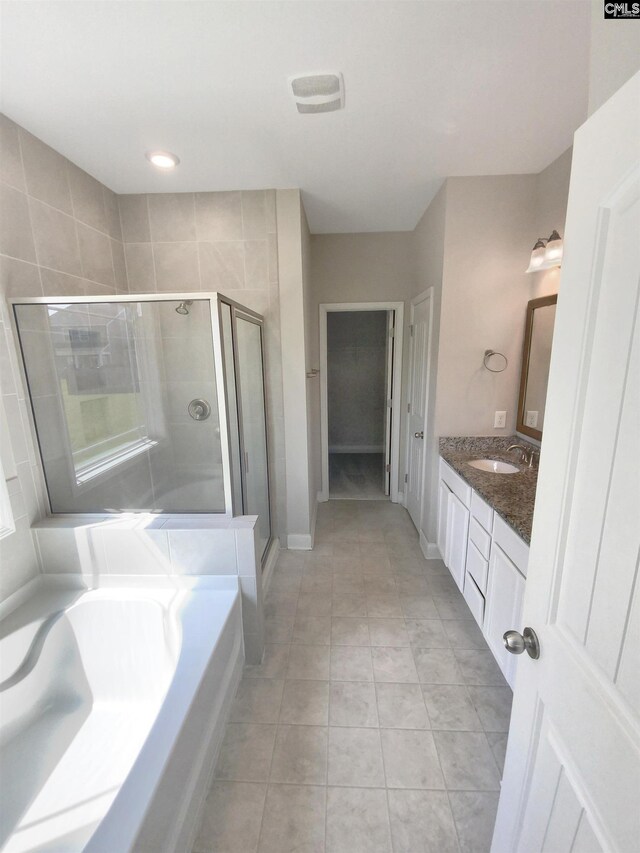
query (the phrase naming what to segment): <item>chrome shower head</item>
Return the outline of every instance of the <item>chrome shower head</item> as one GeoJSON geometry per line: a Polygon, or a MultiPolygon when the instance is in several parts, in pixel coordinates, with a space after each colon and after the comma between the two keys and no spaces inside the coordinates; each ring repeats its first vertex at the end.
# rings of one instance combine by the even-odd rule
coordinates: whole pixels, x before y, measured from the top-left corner
{"type": "Polygon", "coordinates": [[[179,306],[175,309],[177,314],[184,315],[188,315],[189,311],[188,306],[193,305],[193,300],[188,300],[180,302],[179,306]]]}

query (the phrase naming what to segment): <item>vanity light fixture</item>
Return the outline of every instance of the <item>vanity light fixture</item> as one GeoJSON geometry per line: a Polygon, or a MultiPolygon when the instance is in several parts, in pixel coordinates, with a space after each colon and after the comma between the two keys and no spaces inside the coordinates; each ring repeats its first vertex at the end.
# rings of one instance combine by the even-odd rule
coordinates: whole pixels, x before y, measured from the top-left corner
{"type": "Polygon", "coordinates": [[[179,158],[173,153],[162,151],[148,151],[145,155],[149,162],[160,170],[170,170],[176,167],[180,162],[179,158]]]}
{"type": "Polygon", "coordinates": [[[561,266],[563,251],[563,242],[558,232],[554,229],[548,239],[538,238],[533,248],[530,259],[529,265],[525,272],[532,273],[549,269],[561,266]]]}

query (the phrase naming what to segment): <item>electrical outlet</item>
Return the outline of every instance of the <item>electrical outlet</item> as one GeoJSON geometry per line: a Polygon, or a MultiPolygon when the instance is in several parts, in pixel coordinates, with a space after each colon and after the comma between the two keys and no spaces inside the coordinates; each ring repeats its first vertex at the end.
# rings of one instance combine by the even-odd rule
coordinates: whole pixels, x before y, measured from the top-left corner
{"type": "Polygon", "coordinates": [[[538,420],[538,415],[539,415],[538,411],[532,410],[526,412],[525,425],[532,428],[537,428],[538,420]]]}
{"type": "Polygon", "coordinates": [[[506,421],[507,411],[496,411],[494,421],[494,428],[506,428],[506,421]]]}

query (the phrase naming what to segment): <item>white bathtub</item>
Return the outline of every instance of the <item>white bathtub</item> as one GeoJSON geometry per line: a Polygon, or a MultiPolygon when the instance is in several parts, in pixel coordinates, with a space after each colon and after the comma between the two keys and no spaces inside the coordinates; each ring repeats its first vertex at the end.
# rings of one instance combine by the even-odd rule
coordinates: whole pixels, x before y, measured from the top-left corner
{"type": "Polygon", "coordinates": [[[132,850],[159,853],[189,850],[228,708],[242,667],[242,631],[238,591],[220,578],[199,578],[194,581],[110,578],[108,588],[82,590],[55,576],[37,579],[32,595],[0,622],[0,848],[8,853],[34,851],[121,853],[132,850]]]}

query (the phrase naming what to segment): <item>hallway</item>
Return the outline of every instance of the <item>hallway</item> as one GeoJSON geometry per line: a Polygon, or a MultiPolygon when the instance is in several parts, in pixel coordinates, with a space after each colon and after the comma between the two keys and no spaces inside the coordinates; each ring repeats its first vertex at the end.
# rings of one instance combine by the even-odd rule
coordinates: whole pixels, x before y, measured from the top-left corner
{"type": "Polygon", "coordinates": [[[372,501],[336,501],[320,504],[314,552],[281,551],[266,601],[266,652],[262,666],[246,668],[232,711],[194,853],[286,853],[292,851],[367,853],[488,852],[497,804],[512,696],[465,603],[441,561],[425,561],[418,546],[417,535],[406,511],[396,504],[372,501]]]}
{"type": "Polygon", "coordinates": [[[384,455],[380,453],[359,453],[355,454],[339,453],[329,453],[329,492],[331,501],[340,500],[390,500],[384,492],[384,455]]]}

